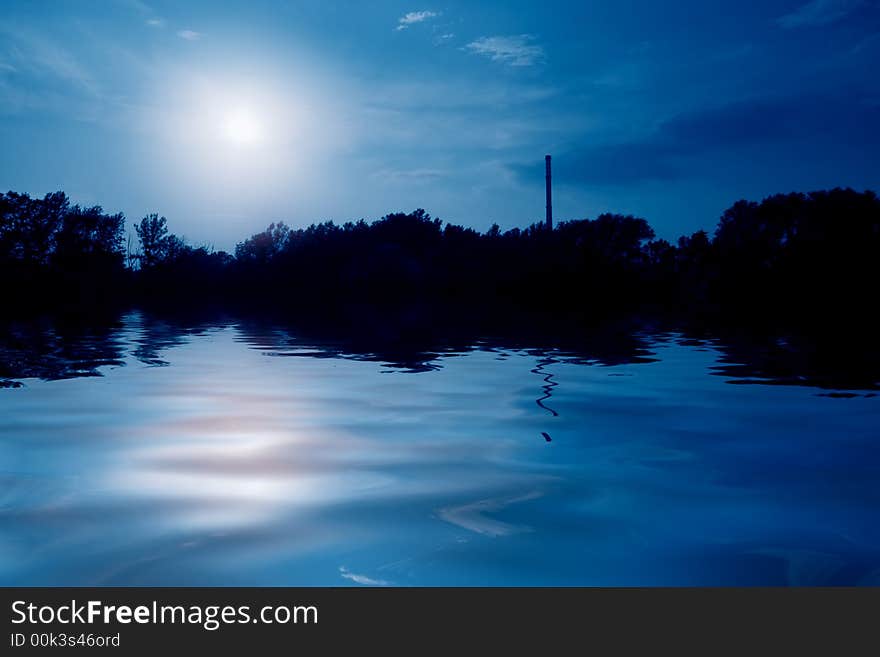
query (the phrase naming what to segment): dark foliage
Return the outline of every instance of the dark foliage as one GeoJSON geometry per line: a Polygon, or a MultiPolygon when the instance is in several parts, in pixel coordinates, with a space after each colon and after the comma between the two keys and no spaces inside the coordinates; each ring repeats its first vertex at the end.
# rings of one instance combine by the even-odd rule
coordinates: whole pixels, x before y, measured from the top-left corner
{"type": "Polygon", "coordinates": [[[880,203],[874,193],[837,189],[827,192],[779,195],[768,198],[759,204],[741,200],[723,214],[711,246],[711,257],[716,267],[714,293],[729,307],[753,312],[807,315],[815,319],[825,316],[846,316],[858,309],[873,311],[877,295],[878,273],[877,259],[880,254],[880,203]]]}
{"type": "Polygon", "coordinates": [[[870,318],[878,281],[877,256],[880,251],[880,202],[874,193],[839,189],[807,194],[776,195],[758,202],[739,201],[724,213],[713,236],[701,231],[672,243],[657,238],[645,219],[613,214],[561,223],[552,231],[539,224],[502,232],[497,225],[484,233],[440,221],[423,211],[390,214],[374,222],[322,223],[295,230],[280,222],[238,244],[233,255],[191,245],[169,232],[166,219],[151,213],[134,226],[140,247],[125,259],[123,216],[105,214],[101,208],[72,206],[61,191],[38,199],[10,192],[0,198],[0,268],[8,298],[72,299],[77,302],[115,299],[146,304],[208,302],[294,308],[328,308],[357,304],[385,307],[428,303],[460,311],[518,309],[589,316],[644,309],[723,315],[731,319],[820,323],[870,318]]]}
{"type": "Polygon", "coordinates": [[[127,278],[123,251],[124,219],[122,214],[106,214],[99,205],[86,208],[71,204],[63,192],[50,193],[40,200],[25,195],[9,192],[0,197],[0,270],[6,306],[22,304],[103,304],[119,296],[127,278]]]}

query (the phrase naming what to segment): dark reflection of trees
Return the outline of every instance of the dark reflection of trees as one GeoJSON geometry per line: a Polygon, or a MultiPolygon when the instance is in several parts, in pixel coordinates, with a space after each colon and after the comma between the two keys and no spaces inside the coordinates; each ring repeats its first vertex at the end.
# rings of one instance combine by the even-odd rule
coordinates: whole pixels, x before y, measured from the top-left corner
{"type": "Polygon", "coordinates": [[[146,316],[141,321],[133,341],[135,346],[131,353],[139,361],[146,364],[160,366],[168,365],[168,361],[164,360],[163,356],[164,352],[173,347],[178,346],[184,343],[187,332],[183,326],[150,316],[146,316]]]}
{"type": "MultiPolygon", "coordinates": [[[[403,308],[350,307],[337,310],[332,316],[277,319],[267,325],[265,318],[252,318],[238,324],[246,342],[266,355],[278,357],[341,358],[379,362],[389,371],[420,373],[440,368],[444,358],[476,350],[493,351],[503,354],[510,351],[523,352],[537,359],[536,367],[530,371],[543,377],[535,402],[554,417],[559,414],[549,403],[558,384],[546,367],[563,362],[587,365],[614,365],[655,362],[643,323],[637,320],[590,322],[581,317],[568,317],[562,322],[559,317],[532,313],[503,314],[493,310],[470,308],[466,311],[438,306],[410,307],[403,308]]],[[[547,443],[552,441],[551,434],[542,430],[541,435],[547,443]]]]}
{"type": "Polygon", "coordinates": [[[108,315],[101,317],[92,317],[87,321],[64,318],[0,322],[0,380],[10,380],[34,377],[49,380],[99,375],[98,367],[121,365],[124,354],[120,335],[121,323],[118,315],[108,315]]]}
{"type": "Polygon", "coordinates": [[[544,383],[541,388],[543,394],[536,399],[536,404],[541,408],[548,412],[554,417],[558,417],[559,413],[553,408],[544,403],[553,397],[553,388],[557,387],[559,383],[553,380],[555,375],[551,372],[545,371],[545,368],[558,362],[558,361],[552,358],[542,358],[531,372],[541,376],[544,383]]]}
{"type": "Polygon", "coordinates": [[[14,387],[20,379],[35,377],[47,380],[100,375],[99,368],[123,364],[126,352],[145,364],[164,365],[173,360],[168,352],[204,331],[234,324],[244,345],[273,357],[340,358],[380,363],[385,372],[420,373],[440,368],[446,358],[478,350],[498,352],[500,358],[510,352],[526,353],[535,359],[537,404],[552,413],[556,410],[550,401],[555,390],[552,365],[560,363],[606,366],[654,362],[654,348],[669,340],[693,348],[710,348],[721,354],[711,373],[727,377],[731,383],[779,384],[817,387],[836,397],[880,391],[880,351],[873,336],[853,333],[800,337],[771,331],[739,332],[708,326],[670,327],[637,319],[592,322],[583,318],[531,313],[501,314],[496,309],[463,311],[427,305],[378,309],[373,305],[341,307],[325,315],[283,316],[241,312],[236,318],[209,312],[199,315],[164,312],[109,313],[75,321],[67,317],[0,322],[0,387],[14,387]]]}
{"type": "Polygon", "coordinates": [[[141,362],[148,365],[163,366],[170,364],[166,359],[166,352],[187,342],[190,337],[199,335],[211,329],[227,326],[231,320],[223,314],[208,310],[185,312],[170,312],[166,310],[154,310],[132,313],[131,318],[129,341],[135,346],[131,349],[131,355],[141,362]]]}
{"type": "Polygon", "coordinates": [[[225,320],[216,316],[161,316],[154,314],[137,312],[122,316],[118,313],[91,316],[87,320],[62,316],[0,321],[0,388],[19,387],[18,379],[35,378],[51,380],[101,375],[99,368],[107,366],[122,366],[127,352],[147,365],[167,365],[165,355],[168,350],[185,343],[188,336],[198,334],[210,328],[224,325],[225,320]]]}
{"type": "Polygon", "coordinates": [[[523,351],[540,359],[552,351],[554,360],[587,364],[612,365],[653,361],[647,340],[636,331],[636,322],[609,322],[593,325],[575,320],[559,322],[540,315],[530,314],[512,316],[481,313],[476,309],[463,313],[437,306],[389,309],[357,308],[338,309],[332,316],[273,318],[268,325],[265,317],[254,317],[241,321],[239,326],[247,343],[268,355],[286,357],[335,357],[379,362],[391,371],[417,373],[441,368],[443,358],[476,350],[523,351]]]}
{"type": "MultiPolygon", "coordinates": [[[[721,352],[720,362],[713,373],[730,378],[730,383],[810,386],[827,390],[850,391],[880,391],[880,356],[875,339],[855,334],[812,336],[808,339],[795,336],[741,335],[720,338],[715,345],[721,352]]],[[[845,393],[829,393],[833,396],[852,396],[845,393]]]]}
{"type": "MultiPolygon", "coordinates": [[[[799,334],[769,326],[760,328],[740,326],[733,328],[724,322],[693,323],[676,329],[678,337],[675,341],[684,346],[709,349],[720,353],[718,361],[712,369],[713,374],[729,378],[730,384],[790,385],[812,387],[830,391],[862,391],[869,394],[880,389],[880,345],[870,328],[843,322],[833,330],[813,331],[799,334]]],[[[855,396],[849,392],[827,392],[826,396],[844,397],[855,396]]]]}
{"type": "Polygon", "coordinates": [[[261,315],[252,315],[240,321],[239,328],[246,343],[270,356],[283,357],[340,358],[377,362],[392,371],[416,373],[434,370],[440,367],[439,360],[444,355],[469,351],[474,348],[475,337],[450,326],[441,326],[426,320],[422,310],[378,309],[345,309],[327,316],[268,318],[261,315]]]}

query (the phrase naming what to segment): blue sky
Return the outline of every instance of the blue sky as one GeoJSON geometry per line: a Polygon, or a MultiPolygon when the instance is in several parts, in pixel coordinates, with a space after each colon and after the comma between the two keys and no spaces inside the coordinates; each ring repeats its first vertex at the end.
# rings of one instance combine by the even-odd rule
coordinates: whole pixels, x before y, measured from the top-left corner
{"type": "Polygon", "coordinates": [[[842,186],[880,188],[880,88],[880,4],[875,0],[776,0],[737,2],[627,0],[562,2],[354,2],[254,0],[239,2],[112,0],[85,2],[5,0],[0,22],[0,188],[40,194],[63,188],[75,201],[125,212],[130,222],[153,210],[167,216],[172,229],[195,243],[227,248],[276,219],[297,226],[325,219],[375,218],[387,212],[422,207],[443,219],[480,228],[524,226],[543,217],[543,155],[554,154],[554,214],[560,221],[615,211],[643,215],[666,239],[714,225],[722,211],[739,198],[760,198],[772,193],[842,186]]]}

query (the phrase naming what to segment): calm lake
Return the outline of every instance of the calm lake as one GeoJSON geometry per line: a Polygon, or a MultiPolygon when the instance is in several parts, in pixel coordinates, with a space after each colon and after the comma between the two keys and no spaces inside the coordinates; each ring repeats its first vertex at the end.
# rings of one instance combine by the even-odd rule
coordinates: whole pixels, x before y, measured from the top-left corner
{"type": "Polygon", "coordinates": [[[804,351],[780,339],[753,342],[649,328],[612,327],[564,349],[488,336],[386,348],[303,335],[272,321],[225,319],[186,325],[133,311],[100,328],[66,330],[46,321],[4,325],[0,342],[0,570],[2,585],[880,585],[880,398],[875,395],[880,377],[868,364],[804,351]]]}

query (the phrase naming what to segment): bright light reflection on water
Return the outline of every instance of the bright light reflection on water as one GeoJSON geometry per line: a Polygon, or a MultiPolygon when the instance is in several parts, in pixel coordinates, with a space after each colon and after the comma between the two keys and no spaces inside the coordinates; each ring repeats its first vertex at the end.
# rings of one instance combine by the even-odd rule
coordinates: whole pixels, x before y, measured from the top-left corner
{"type": "MultiPolygon", "coordinates": [[[[131,313],[118,328],[100,338],[102,352],[64,362],[82,370],[91,358],[102,376],[22,378],[23,387],[0,390],[0,585],[551,585],[880,584],[880,400],[867,389],[837,397],[811,385],[734,385],[730,356],[718,340],[689,341],[675,335],[640,335],[637,352],[614,360],[482,342],[477,348],[427,355],[428,367],[402,367],[375,357],[358,358],[317,345],[301,344],[276,328],[230,321],[195,331],[176,331],[131,313]]],[[[753,372],[740,381],[762,379],[753,372]]]]}

